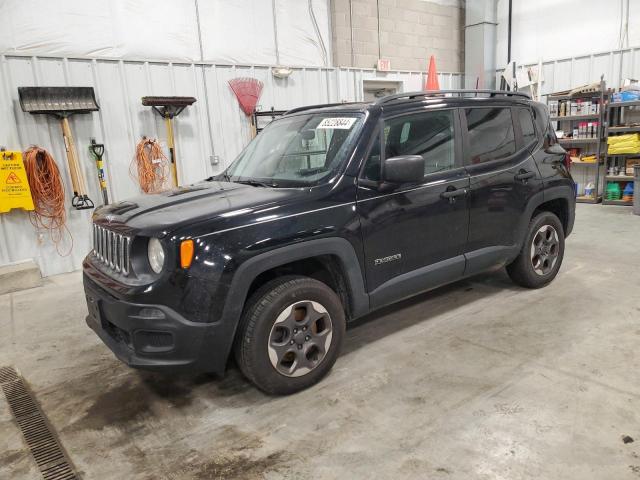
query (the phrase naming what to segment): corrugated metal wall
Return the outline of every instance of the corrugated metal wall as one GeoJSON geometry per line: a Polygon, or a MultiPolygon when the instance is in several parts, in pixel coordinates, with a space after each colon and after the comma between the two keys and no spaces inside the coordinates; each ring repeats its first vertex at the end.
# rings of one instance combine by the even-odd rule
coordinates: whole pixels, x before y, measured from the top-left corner
{"type": "MultiPolygon", "coordinates": [[[[34,143],[52,152],[62,170],[69,199],[70,182],[59,122],[48,116],[24,114],[19,107],[17,86],[94,86],[101,110],[93,114],[72,116],[71,124],[91,198],[98,202],[100,197],[94,163],[87,150],[91,137],[106,145],[105,162],[110,198],[116,201],[139,194],[139,189],[128,173],[136,144],[143,135],[165,139],[164,125],[159,117],[139,102],[144,95],[169,95],[194,96],[199,100],[179,116],[174,123],[180,175],[182,184],[194,182],[220,171],[230,163],[250,139],[249,121],[241,112],[227,81],[238,76],[251,76],[265,82],[260,104],[263,109],[285,109],[307,104],[363,100],[363,80],[386,80],[402,82],[402,91],[422,90],[426,74],[419,72],[399,72],[377,73],[374,69],[296,68],[288,79],[274,79],[268,66],[221,65],[8,56],[0,56],[0,145],[10,149],[24,149],[34,143]],[[220,161],[212,166],[214,156],[220,161]]],[[[61,258],[45,231],[37,233],[22,210],[0,215],[0,265],[31,258],[39,263],[43,276],[76,270],[90,247],[90,211],[68,210],[68,226],[74,245],[70,255],[61,258]]],[[[462,77],[459,73],[439,74],[440,88],[462,88],[462,77]]]]}
{"type": "MultiPolygon", "coordinates": [[[[542,63],[544,81],[542,91],[544,95],[582,85],[599,81],[602,74],[609,88],[618,87],[621,79],[630,78],[640,79],[640,47],[632,47],[624,49],[581,56],[544,61],[542,63]]],[[[538,64],[531,64],[524,67],[533,67],[538,64]]]]}

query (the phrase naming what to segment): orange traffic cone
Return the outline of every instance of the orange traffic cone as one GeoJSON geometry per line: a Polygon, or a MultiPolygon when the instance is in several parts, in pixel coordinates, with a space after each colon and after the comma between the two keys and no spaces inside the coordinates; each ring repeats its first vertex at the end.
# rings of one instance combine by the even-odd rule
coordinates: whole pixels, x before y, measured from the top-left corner
{"type": "Polygon", "coordinates": [[[425,90],[431,91],[432,90],[438,90],[440,89],[439,85],[434,56],[432,55],[430,59],[428,70],[427,79],[425,87],[425,90]]]}

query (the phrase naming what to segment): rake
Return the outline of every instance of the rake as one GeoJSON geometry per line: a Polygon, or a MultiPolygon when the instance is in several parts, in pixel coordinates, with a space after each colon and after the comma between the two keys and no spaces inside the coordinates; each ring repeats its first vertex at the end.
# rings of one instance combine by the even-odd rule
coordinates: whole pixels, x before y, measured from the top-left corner
{"type": "MultiPolygon", "coordinates": [[[[261,95],[263,87],[263,83],[255,78],[247,77],[241,77],[230,80],[228,83],[230,87],[236,96],[242,110],[247,116],[252,116],[256,108],[257,103],[261,95]]],[[[252,117],[251,121],[252,133],[254,137],[257,133],[257,128],[252,117]]]]}

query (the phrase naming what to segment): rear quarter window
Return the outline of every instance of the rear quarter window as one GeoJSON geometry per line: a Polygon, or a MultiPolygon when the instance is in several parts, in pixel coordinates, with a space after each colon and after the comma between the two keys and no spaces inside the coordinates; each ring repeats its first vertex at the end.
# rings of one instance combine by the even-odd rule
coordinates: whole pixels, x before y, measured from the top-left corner
{"type": "Polygon", "coordinates": [[[547,132],[549,124],[549,116],[547,108],[544,104],[538,103],[532,103],[532,110],[533,116],[536,126],[537,131],[539,132],[540,136],[544,136],[547,132]]]}
{"type": "Polygon", "coordinates": [[[536,131],[534,127],[534,123],[530,109],[522,107],[516,109],[522,133],[523,139],[523,145],[528,146],[536,140],[536,131]]]}

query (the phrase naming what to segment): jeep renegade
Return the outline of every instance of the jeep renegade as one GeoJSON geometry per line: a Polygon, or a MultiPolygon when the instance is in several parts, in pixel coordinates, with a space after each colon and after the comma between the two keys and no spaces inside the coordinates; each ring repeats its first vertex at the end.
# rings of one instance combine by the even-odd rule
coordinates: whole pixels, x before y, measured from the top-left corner
{"type": "Polygon", "coordinates": [[[160,370],[193,370],[223,373],[232,352],[243,374],[265,392],[284,395],[309,387],[328,373],[340,352],[347,322],[383,306],[463,278],[505,266],[512,279],[521,286],[538,289],[552,281],[561,267],[566,239],[574,226],[575,186],[569,171],[568,157],[557,141],[545,106],[513,91],[459,91],[400,93],[369,103],[329,104],[293,109],[267,126],[223,173],[193,185],[101,207],[93,214],[93,249],[83,262],[85,290],[89,313],[87,323],[120,360],[133,367],[160,370]]]}

